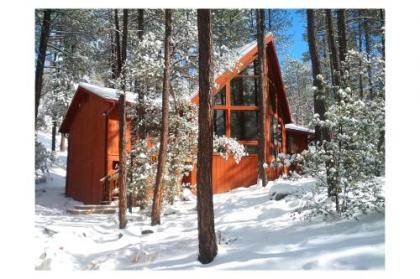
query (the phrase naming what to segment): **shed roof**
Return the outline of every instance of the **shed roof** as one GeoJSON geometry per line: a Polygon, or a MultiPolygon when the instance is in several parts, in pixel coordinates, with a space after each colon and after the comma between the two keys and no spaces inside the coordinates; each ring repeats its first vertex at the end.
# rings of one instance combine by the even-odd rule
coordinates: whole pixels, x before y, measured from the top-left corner
{"type": "MultiPolygon", "coordinates": [[[[81,87],[85,89],[89,92],[94,94],[105,99],[112,100],[118,100],[120,95],[123,91],[117,89],[104,87],[81,82],[80,84],[79,82],[79,87],[81,87]]],[[[137,94],[132,92],[125,92],[126,96],[126,101],[132,103],[136,103],[137,99],[137,94]]]]}
{"type": "MultiPolygon", "coordinates": [[[[123,91],[116,89],[99,86],[81,82],[78,86],[68,109],[58,132],[64,133],[68,133],[72,122],[76,113],[78,112],[79,104],[85,94],[93,94],[103,99],[108,102],[113,103],[117,103],[120,95],[123,91]]],[[[136,103],[137,97],[136,93],[126,91],[126,103],[136,103]]]]}
{"type": "Polygon", "coordinates": [[[300,132],[310,134],[314,134],[315,132],[314,130],[292,123],[287,123],[289,124],[285,124],[285,128],[288,130],[289,130],[300,132]]]}

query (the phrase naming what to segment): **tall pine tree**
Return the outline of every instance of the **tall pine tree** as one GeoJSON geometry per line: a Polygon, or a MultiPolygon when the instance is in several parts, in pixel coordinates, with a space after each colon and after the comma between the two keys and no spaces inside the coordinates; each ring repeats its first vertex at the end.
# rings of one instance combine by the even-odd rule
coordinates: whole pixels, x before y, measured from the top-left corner
{"type": "Polygon", "coordinates": [[[201,263],[206,264],[212,262],[217,254],[217,246],[214,225],[213,197],[212,188],[213,127],[213,108],[212,87],[213,81],[212,56],[212,29],[210,10],[204,9],[197,12],[198,35],[199,45],[199,129],[198,142],[197,165],[197,202],[198,224],[199,254],[198,259],[201,263]]]}
{"type": "Polygon", "coordinates": [[[266,165],[266,161],[265,159],[266,155],[265,124],[265,116],[266,114],[265,103],[267,92],[267,88],[266,51],[264,39],[264,10],[259,8],[256,12],[257,16],[257,34],[258,56],[258,70],[259,76],[258,99],[258,105],[259,109],[258,114],[258,125],[257,129],[258,143],[258,179],[264,188],[267,183],[266,165]]]}
{"type": "Polygon", "coordinates": [[[38,110],[40,102],[43,80],[44,66],[46,57],[47,47],[50,32],[51,14],[51,10],[46,9],[43,13],[43,19],[41,29],[41,33],[38,51],[37,56],[36,68],[35,77],[35,123],[36,125],[36,120],[38,116],[38,110]]]}
{"type": "Polygon", "coordinates": [[[154,189],[154,193],[152,210],[151,221],[151,226],[160,224],[160,219],[161,203],[163,191],[163,178],[165,171],[167,157],[169,130],[169,102],[170,86],[171,64],[172,20],[172,10],[165,10],[165,25],[164,56],[164,71],[163,82],[162,105],[162,122],[160,136],[160,142],[157,171],[154,189]]]}
{"type": "MultiPolygon", "coordinates": [[[[119,179],[119,184],[118,182],[119,190],[119,225],[120,229],[125,229],[127,222],[126,212],[127,208],[127,179],[126,162],[127,158],[126,149],[126,107],[125,102],[126,98],[125,94],[126,86],[126,72],[124,68],[124,65],[126,61],[127,48],[128,26],[128,10],[124,8],[123,13],[123,28],[121,48],[121,56],[118,63],[120,63],[119,70],[122,75],[122,88],[123,92],[119,98],[119,107],[120,111],[119,118],[120,118],[119,125],[119,179]]],[[[118,12],[116,12],[116,27],[118,24],[118,12]]]]}

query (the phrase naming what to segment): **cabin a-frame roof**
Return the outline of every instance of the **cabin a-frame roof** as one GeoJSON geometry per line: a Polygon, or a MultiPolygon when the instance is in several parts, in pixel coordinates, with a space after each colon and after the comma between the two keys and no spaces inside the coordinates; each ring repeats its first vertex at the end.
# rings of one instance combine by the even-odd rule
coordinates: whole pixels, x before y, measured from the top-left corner
{"type": "MultiPolygon", "coordinates": [[[[292,123],[292,120],[288,103],[285,91],[279,63],[272,33],[268,33],[265,37],[264,40],[267,56],[267,63],[273,73],[274,80],[270,80],[276,85],[276,94],[279,99],[279,104],[285,124],[292,123]]],[[[258,57],[258,46],[256,40],[245,45],[237,50],[238,58],[232,68],[234,70],[227,70],[215,78],[216,87],[212,90],[214,95],[218,93],[231,79],[237,75],[258,57]]],[[[198,104],[199,97],[198,90],[192,97],[192,102],[198,104]]]]}

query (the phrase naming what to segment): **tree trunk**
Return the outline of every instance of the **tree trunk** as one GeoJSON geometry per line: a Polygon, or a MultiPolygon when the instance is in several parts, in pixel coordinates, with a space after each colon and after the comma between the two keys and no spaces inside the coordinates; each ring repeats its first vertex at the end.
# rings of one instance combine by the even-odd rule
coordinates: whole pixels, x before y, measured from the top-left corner
{"type": "MultiPolygon", "coordinates": [[[[359,98],[362,100],[364,98],[363,81],[363,77],[361,73],[362,63],[361,59],[359,62],[359,98]]],[[[362,47],[363,43],[362,38],[362,25],[359,20],[358,25],[358,49],[359,53],[362,53],[362,47]]],[[[358,13],[359,17],[361,16],[360,10],[358,13]]]]}
{"type": "Polygon", "coordinates": [[[38,114],[38,110],[40,102],[42,89],[43,77],[44,67],[46,56],[47,47],[50,31],[51,10],[44,10],[43,20],[41,28],[40,42],[39,45],[37,57],[35,77],[35,126],[38,114]]]}
{"type": "MultiPolygon", "coordinates": [[[[111,49],[110,60],[111,74],[111,78],[114,82],[117,78],[117,72],[116,53],[115,40],[114,35],[114,31],[110,31],[111,49]]],[[[115,84],[111,82],[109,82],[109,86],[112,88],[115,88],[115,84]]]]}
{"type": "Polygon", "coordinates": [[[127,208],[127,200],[126,175],[127,177],[126,168],[126,162],[125,139],[126,112],[125,109],[125,91],[123,95],[122,93],[119,98],[119,116],[120,120],[119,127],[119,174],[118,178],[119,196],[119,228],[123,230],[126,226],[127,222],[126,212],[127,208]]]}
{"type": "Polygon", "coordinates": [[[340,86],[340,65],[338,59],[338,55],[335,40],[334,29],[332,21],[332,13],[330,9],[326,9],[325,12],[327,25],[328,37],[328,43],[330,55],[330,59],[332,63],[333,68],[332,77],[333,85],[336,86],[340,86]]]}
{"type": "Polygon", "coordinates": [[[52,125],[52,137],[51,150],[54,151],[56,150],[56,142],[57,126],[57,121],[55,120],[53,120],[52,125]]]}
{"type": "MultiPolygon", "coordinates": [[[[341,9],[337,10],[337,23],[338,31],[339,51],[339,56],[341,64],[345,60],[347,52],[347,44],[346,33],[347,35],[346,26],[346,20],[345,11],[344,9],[341,9]]],[[[341,74],[343,77],[343,72],[345,69],[341,66],[342,70],[341,74]]]]}
{"type": "Polygon", "coordinates": [[[138,31],[137,33],[139,41],[141,41],[143,40],[144,30],[144,9],[138,9],[137,12],[137,19],[138,31]]]}
{"type": "Polygon", "coordinates": [[[65,134],[63,133],[61,133],[60,142],[60,150],[61,152],[65,151],[65,134]]]}
{"type": "MultiPolygon", "coordinates": [[[[135,90],[138,94],[137,115],[137,122],[140,123],[142,119],[143,119],[145,114],[144,99],[144,92],[143,88],[144,88],[141,84],[141,80],[138,78],[136,78],[135,83],[135,90]]],[[[137,12],[137,25],[138,33],[137,31],[138,38],[140,42],[143,40],[144,32],[144,9],[138,9],[137,12]]],[[[146,136],[144,131],[143,124],[138,127],[137,135],[140,139],[144,139],[146,136]]]]}
{"type": "Polygon", "coordinates": [[[121,71],[124,71],[123,67],[124,67],[126,61],[127,53],[127,46],[128,28],[128,11],[127,9],[123,9],[123,30],[122,34],[121,53],[121,71]]]}
{"type": "Polygon", "coordinates": [[[258,141],[258,179],[264,188],[267,184],[266,163],[265,159],[266,155],[265,132],[265,122],[266,116],[265,103],[267,91],[266,51],[264,39],[264,9],[258,9],[256,13],[257,15],[257,34],[259,77],[258,100],[258,105],[259,109],[258,114],[258,125],[257,129],[258,141]]]}
{"type": "Polygon", "coordinates": [[[116,8],[114,11],[115,32],[116,58],[116,74],[117,78],[121,75],[122,67],[121,45],[120,38],[119,19],[118,15],[118,11],[116,8]]]}
{"type": "Polygon", "coordinates": [[[272,9],[267,9],[268,15],[268,30],[271,31],[272,29],[272,9]]]}
{"type": "Polygon", "coordinates": [[[198,36],[199,44],[199,127],[198,142],[197,165],[197,203],[198,225],[199,251],[198,260],[203,264],[211,263],[216,256],[218,248],[217,247],[214,223],[213,198],[212,187],[212,166],[213,144],[213,101],[211,92],[214,77],[213,74],[213,67],[211,19],[210,10],[206,9],[201,9],[197,11],[198,36]]]}
{"type": "MultiPolygon", "coordinates": [[[[370,31],[368,20],[365,18],[364,17],[363,22],[364,35],[365,47],[366,54],[369,62],[370,63],[371,54],[371,50],[370,46],[371,44],[370,31]]],[[[373,98],[373,91],[372,76],[372,72],[370,64],[369,63],[367,67],[368,75],[369,92],[369,96],[372,100],[373,98]]]]}
{"type": "MultiPolygon", "coordinates": [[[[308,42],[312,67],[313,85],[317,88],[314,92],[314,113],[319,114],[321,120],[325,120],[326,106],[323,91],[324,90],[322,81],[319,77],[321,74],[321,67],[319,57],[317,52],[317,48],[315,36],[314,15],[314,10],[308,9],[307,12],[307,30],[308,42]]],[[[329,138],[328,128],[324,127],[322,128],[316,125],[315,130],[315,140],[318,142],[322,142],[322,140],[329,138]]]]}
{"type": "Polygon", "coordinates": [[[165,37],[164,70],[163,83],[162,106],[162,123],[160,137],[160,143],[156,178],[154,188],[154,193],[152,210],[151,221],[151,226],[160,224],[161,201],[163,193],[162,183],[166,165],[169,133],[169,104],[171,65],[171,54],[172,26],[172,10],[168,9],[165,12],[165,37]]]}
{"type": "MultiPolygon", "coordinates": [[[[126,78],[125,73],[124,66],[126,59],[127,48],[128,18],[128,10],[124,8],[123,13],[123,24],[122,43],[120,51],[121,55],[120,56],[119,66],[120,74],[122,74],[122,86],[123,94],[120,95],[119,102],[120,115],[119,116],[120,120],[119,133],[119,155],[120,159],[119,170],[120,170],[119,177],[119,219],[120,229],[124,229],[126,227],[127,221],[126,213],[127,209],[127,188],[126,151],[125,143],[126,125],[126,109],[125,102],[126,78]]],[[[118,30],[118,14],[116,11],[116,27],[118,30]]]]}
{"type": "MultiPolygon", "coordinates": [[[[314,92],[314,112],[319,114],[321,120],[325,120],[326,105],[325,98],[325,89],[321,78],[320,63],[317,51],[317,47],[315,37],[314,14],[313,10],[307,9],[307,15],[308,41],[312,65],[313,85],[317,88],[314,92]]],[[[329,160],[325,162],[326,166],[327,177],[328,191],[328,196],[331,196],[335,189],[337,194],[337,189],[330,171],[334,164],[333,160],[329,160]]],[[[327,127],[320,128],[318,124],[315,128],[315,140],[318,145],[323,141],[329,141],[330,139],[329,131],[327,127]]],[[[338,196],[336,196],[336,206],[338,203],[338,196]]],[[[327,148],[324,146],[325,150],[327,148]]]]}
{"type": "MultiPolygon", "coordinates": [[[[385,61],[385,31],[383,30],[381,30],[381,35],[382,51],[382,57],[385,61]]],[[[382,9],[379,10],[380,16],[380,17],[383,29],[385,26],[384,10],[382,9]]]]}

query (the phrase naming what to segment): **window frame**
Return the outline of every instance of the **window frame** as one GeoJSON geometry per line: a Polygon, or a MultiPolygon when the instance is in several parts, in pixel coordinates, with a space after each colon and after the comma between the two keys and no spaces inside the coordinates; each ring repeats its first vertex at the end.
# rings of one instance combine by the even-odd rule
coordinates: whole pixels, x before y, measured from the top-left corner
{"type": "MultiPolygon", "coordinates": [[[[213,108],[215,110],[224,110],[226,114],[225,124],[226,126],[226,137],[231,137],[231,111],[259,111],[258,105],[232,105],[231,98],[232,97],[231,92],[231,81],[235,78],[239,78],[256,79],[259,77],[255,75],[246,75],[240,74],[247,68],[245,67],[240,73],[229,78],[226,83],[216,94],[218,94],[225,87],[225,105],[214,105],[213,108]]],[[[238,140],[239,143],[246,145],[253,145],[258,146],[258,140],[238,140]]],[[[256,56],[247,66],[251,65],[255,62],[256,56]]],[[[250,154],[247,156],[257,156],[257,154],[250,154]]]]}

